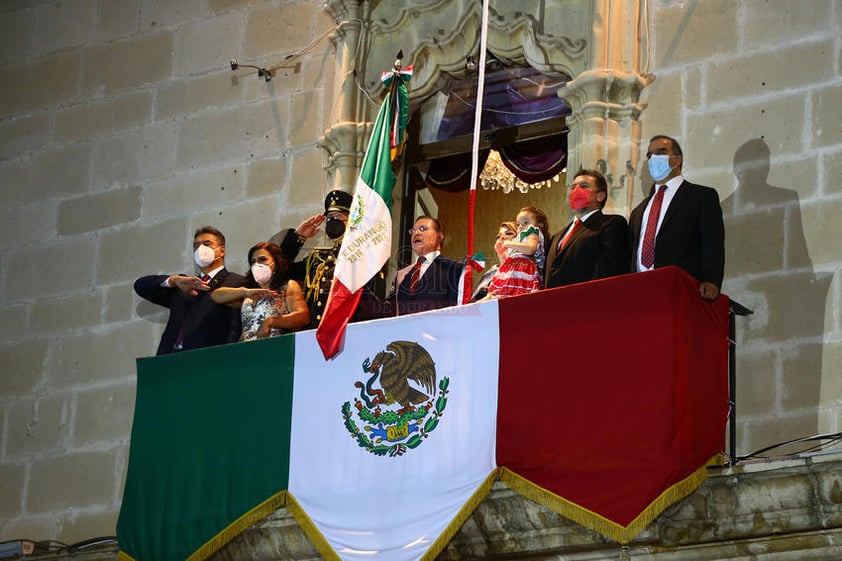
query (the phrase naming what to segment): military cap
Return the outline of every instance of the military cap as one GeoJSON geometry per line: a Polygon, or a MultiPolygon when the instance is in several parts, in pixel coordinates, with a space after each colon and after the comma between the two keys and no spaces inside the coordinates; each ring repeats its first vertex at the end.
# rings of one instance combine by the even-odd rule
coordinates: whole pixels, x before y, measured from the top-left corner
{"type": "Polygon", "coordinates": [[[325,198],[325,214],[332,211],[338,211],[348,213],[350,212],[350,208],[352,201],[352,195],[342,190],[331,190],[325,198]]]}

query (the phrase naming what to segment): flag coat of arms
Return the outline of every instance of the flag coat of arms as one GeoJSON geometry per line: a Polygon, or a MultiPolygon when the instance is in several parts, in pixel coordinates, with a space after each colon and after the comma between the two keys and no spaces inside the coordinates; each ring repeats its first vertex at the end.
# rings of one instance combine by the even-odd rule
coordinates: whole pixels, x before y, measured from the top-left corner
{"type": "Polygon", "coordinates": [[[494,474],[498,343],[496,306],[486,306],[465,314],[448,314],[445,322],[440,315],[419,314],[398,323],[378,321],[355,325],[347,334],[346,349],[328,364],[310,337],[299,337],[296,342],[296,379],[293,393],[294,409],[291,427],[289,491],[341,559],[419,560],[454,522],[457,528],[484,496],[494,474]]]}

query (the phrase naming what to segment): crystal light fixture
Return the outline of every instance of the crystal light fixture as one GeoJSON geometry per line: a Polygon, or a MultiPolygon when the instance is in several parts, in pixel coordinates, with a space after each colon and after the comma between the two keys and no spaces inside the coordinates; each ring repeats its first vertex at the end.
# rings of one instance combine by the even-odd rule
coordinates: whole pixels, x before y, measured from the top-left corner
{"type": "Polygon", "coordinates": [[[539,189],[543,187],[550,188],[552,184],[560,181],[560,173],[550,179],[531,184],[525,182],[518,178],[504,165],[498,152],[492,149],[484,167],[480,175],[480,184],[484,190],[502,190],[505,194],[509,194],[515,189],[524,194],[531,189],[539,189]]]}

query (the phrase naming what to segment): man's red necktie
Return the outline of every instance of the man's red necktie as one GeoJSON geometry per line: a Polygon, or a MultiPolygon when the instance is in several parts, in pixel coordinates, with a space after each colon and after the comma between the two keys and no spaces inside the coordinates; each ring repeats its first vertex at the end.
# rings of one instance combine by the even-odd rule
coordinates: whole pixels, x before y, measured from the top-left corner
{"type": "Polygon", "coordinates": [[[651,206],[644,236],[641,257],[641,264],[647,268],[651,268],[654,264],[655,241],[657,228],[665,191],[667,186],[663,184],[659,189],[654,198],[651,206]]]}
{"type": "Polygon", "coordinates": [[[565,235],[560,241],[558,245],[557,251],[560,252],[567,244],[572,237],[575,232],[581,227],[582,221],[576,218],[573,224],[565,235]]]}
{"type": "Polygon", "coordinates": [[[423,265],[425,258],[423,256],[418,258],[418,259],[413,267],[410,279],[409,288],[410,294],[414,293],[420,280],[422,263],[423,265]]]}

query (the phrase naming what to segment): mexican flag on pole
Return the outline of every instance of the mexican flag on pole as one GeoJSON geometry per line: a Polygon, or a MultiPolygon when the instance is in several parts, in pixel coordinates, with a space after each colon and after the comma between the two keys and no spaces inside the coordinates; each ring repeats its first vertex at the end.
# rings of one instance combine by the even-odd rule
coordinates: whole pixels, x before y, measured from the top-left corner
{"type": "Polygon", "coordinates": [[[389,90],[378,113],[355,188],[347,228],[337,260],[332,286],[324,314],[315,334],[325,358],[332,358],[341,348],[346,326],[357,307],[365,284],[376,275],[390,257],[392,228],[391,211],[392,190],[396,180],[392,168],[393,150],[403,143],[408,115],[408,97],[406,83],[411,78],[412,66],[383,74],[382,78],[389,90]]]}

